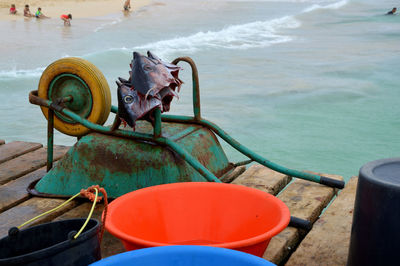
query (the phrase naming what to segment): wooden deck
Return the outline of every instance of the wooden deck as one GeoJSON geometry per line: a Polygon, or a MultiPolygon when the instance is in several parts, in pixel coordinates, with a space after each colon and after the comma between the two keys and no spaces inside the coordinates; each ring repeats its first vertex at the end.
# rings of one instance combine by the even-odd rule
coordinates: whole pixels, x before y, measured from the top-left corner
{"type": "MultiPolygon", "coordinates": [[[[337,190],[314,183],[289,177],[257,164],[246,169],[244,166],[236,168],[233,174],[224,178],[230,182],[259,189],[275,195],[287,204],[292,216],[308,220],[314,224],[312,230],[308,232],[290,226],[272,239],[263,257],[272,262],[279,265],[346,265],[357,180],[354,176],[336,198],[337,190]],[[321,215],[322,211],[334,199],[325,212],[321,215]]],[[[0,238],[6,236],[10,227],[19,225],[33,217],[61,204],[65,200],[59,199],[32,197],[27,193],[26,188],[31,182],[40,178],[45,174],[46,156],[46,148],[37,143],[16,141],[8,143],[0,139],[0,238]]],[[[32,225],[50,221],[78,217],[86,217],[91,206],[90,202],[72,201],[63,208],[36,221],[32,225]]],[[[119,240],[106,232],[103,238],[102,247],[102,256],[106,257],[125,251],[119,240]]],[[[55,145],[53,159],[58,160],[66,153],[69,147],[55,145]]],[[[99,220],[103,206],[99,203],[93,215],[99,220]]],[[[335,175],[325,175],[340,180],[342,177],[335,175]]]]}

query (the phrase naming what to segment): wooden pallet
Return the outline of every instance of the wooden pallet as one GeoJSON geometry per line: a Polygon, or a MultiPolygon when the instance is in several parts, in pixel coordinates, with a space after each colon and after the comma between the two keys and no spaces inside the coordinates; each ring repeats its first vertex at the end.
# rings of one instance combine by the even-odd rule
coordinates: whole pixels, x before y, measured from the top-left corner
{"type": "MultiPolygon", "coordinates": [[[[292,227],[287,228],[272,239],[263,257],[269,261],[279,265],[346,265],[350,235],[352,215],[357,178],[353,178],[321,217],[322,210],[330,203],[337,193],[335,189],[299,179],[294,179],[290,177],[276,172],[258,164],[254,164],[247,169],[243,166],[239,167],[225,179],[230,182],[262,190],[277,196],[288,206],[292,216],[308,220],[315,224],[310,232],[292,227]]],[[[46,148],[37,143],[16,141],[8,143],[0,139],[0,237],[6,236],[9,228],[20,224],[64,202],[62,199],[32,197],[27,193],[26,188],[31,182],[40,178],[45,174],[46,156],[46,148]]],[[[55,220],[80,217],[86,217],[91,206],[90,202],[72,201],[63,208],[34,222],[32,225],[55,220]]],[[[118,239],[106,232],[102,242],[102,256],[106,257],[123,252],[124,248],[118,239]]],[[[54,150],[54,160],[58,160],[68,151],[68,147],[55,145],[54,150]]],[[[103,206],[98,204],[94,213],[95,218],[100,219],[103,206]]],[[[338,179],[342,179],[339,175],[323,175],[338,179]]]]}

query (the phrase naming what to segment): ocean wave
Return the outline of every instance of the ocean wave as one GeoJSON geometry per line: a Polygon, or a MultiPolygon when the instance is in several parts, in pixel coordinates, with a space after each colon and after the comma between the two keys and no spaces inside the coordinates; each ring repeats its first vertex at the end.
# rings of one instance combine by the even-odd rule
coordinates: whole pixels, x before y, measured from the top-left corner
{"type": "Polygon", "coordinates": [[[300,22],[291,16],[286,16],[281,18],[265,21],[259,21],[238,25],[229,26],[219,31],[198,32],[192,35],[164,40],[139,46],[133,47],[133,50],[141,49],[146,50],[152,50],[160,56],[164,57],[177,51],[188,53],[193,53],[201,49],[211,49],[215,48],[234,49],[244,49],[265,47],[274,44],[288,42],[294,39],[290,36],[282,35],[277,32],[281,29],[296,28],[300,26],[300,22]]]}
{"type": "Polygon", "coordinates": [[[44,71],[45,67],[41,67],[33,69],[28,69],[26,70],[14,68],[11,70],[4,70],[0,71],[0,79],[4,80],[6,79],[10,79],[29,78],[35,78],[41,76],[42,72],[44,71]]]}
{"type": "Polygon", "coordinates": [[[101,25],[93,30],[93,32],[97,32],[109,27],[117,24],[122,22],[123,20],[120,18],[118,18],[114,20],[113,21],[101,24],[101,25]]]}
{"type": "Polygon", "coordinates": [[[303,10],[304,14],[305,13],[320,9],[338,9],[348,4],[348,0],[340,0],[342,1],[335,2],[327,5],[323,5],[315,4],[303,10]]]}
{"type": "Polygon", "coordinates": [[[124,47],[120,47],[118,48],[110,48],[103,50],[93,51],[92,53],[88,53],[82,56],[84,58],[88,60],[97,58],[99,55],[108,54],[118,55],[117,54],[125,55],[132,52],[131,48],[124,47]]]}

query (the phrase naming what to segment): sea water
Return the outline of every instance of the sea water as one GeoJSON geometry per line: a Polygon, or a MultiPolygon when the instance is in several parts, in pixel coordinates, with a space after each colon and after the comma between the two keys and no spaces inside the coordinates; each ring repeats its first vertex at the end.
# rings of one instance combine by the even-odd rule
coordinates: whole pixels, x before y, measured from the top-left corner
{"type": "MultiPolygon", "coordinates": [[[[399,156],[400,144],[400,15],[384,16],[398,1],[317,0],[233,1],[218,0],[164,1],[158,0],[130,14],[117,13],[102,17],[73,19],[71,27],[64,27],[60,19],[39,20],[33,19],[0,22],[0,138],[8,141],[19,140],[46,143],[47,123],[39,107],[28,102],[28,92],[36,89],[42,72],[52,61],[69,56],[81,57],[94,63],[104,74],[110,86],[113,105],[117,105],[115,80],[119,77],[127,78],[133,50],[144,54],[148,49],[166,61],[182,56],[190,56],[195,62],[199,70],[202,116],[218,125],[238,141],[257,153],[274,162],[290,168],[343,175],[347,181],[364,163],[376,159],[399,156]]],[[[181,79],[185,82],[180,93],[180,98],[173,101],[170,114],[192,115],[191,85],[191,70],[189,65],[182,63],[181,79]]],[[[77,139],[57,132],[55,136],[55,144],[73,145],[77,139]]],[[[242,161],[244,157],[224,144],[230,161],[242,161]]],[[[107,125],[112,122],[114,115],[110,115],[107,125]]]]}

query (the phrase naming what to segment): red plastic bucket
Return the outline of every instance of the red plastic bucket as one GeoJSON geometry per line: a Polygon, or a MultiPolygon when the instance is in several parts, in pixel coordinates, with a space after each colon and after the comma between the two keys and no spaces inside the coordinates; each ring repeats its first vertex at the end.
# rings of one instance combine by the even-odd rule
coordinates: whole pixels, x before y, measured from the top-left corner
{"type": "Polygon", "coordinates": [[[287,227],[290,219],[290,214],[286,205],[276,197],[256,189],[238,185],[208,182],[188,182],[160,185],[146,188],[128,193],[118,198],[111,203],[108,208],[106,228],[110,233],[122,240],[126,250],[131,250],[149,247],[172,245],[198,245],[228,248],[245,252],[261,257],[268,245],[271,238],[287,227]]]}

